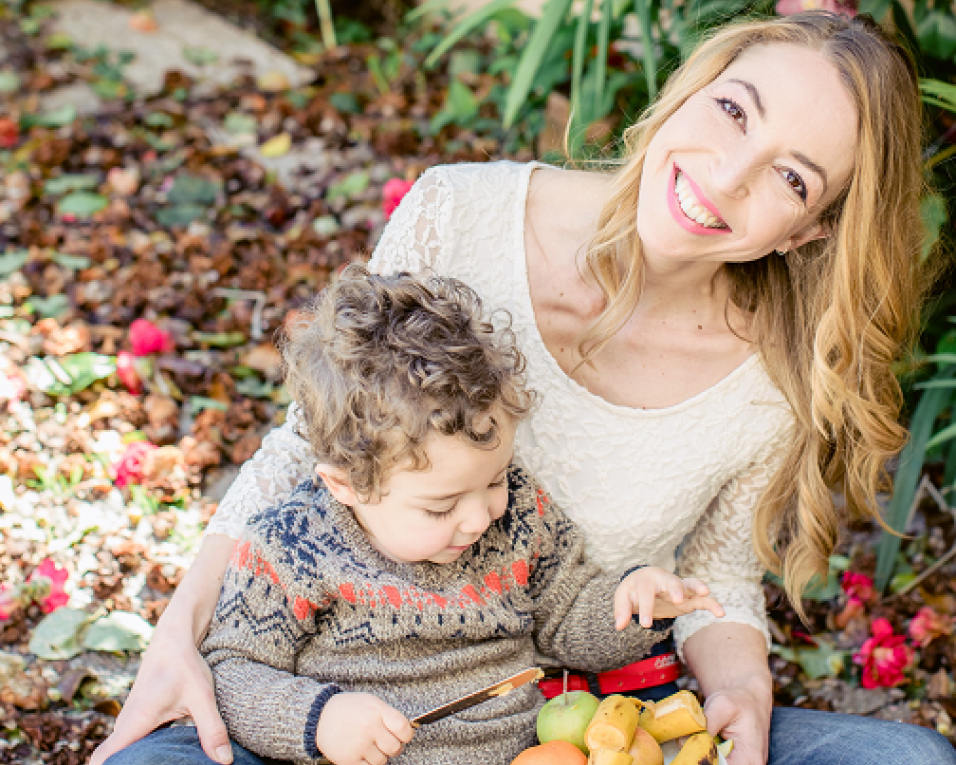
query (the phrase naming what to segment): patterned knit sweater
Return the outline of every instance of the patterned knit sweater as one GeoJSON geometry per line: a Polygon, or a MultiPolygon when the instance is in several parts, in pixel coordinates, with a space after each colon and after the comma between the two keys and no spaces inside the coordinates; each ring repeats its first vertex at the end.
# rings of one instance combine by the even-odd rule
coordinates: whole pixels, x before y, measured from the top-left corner
{"type": "MultiPolygon", "coordinates": [[[[307,764],[321,755],[315,745],[316,727],[326,700],[341,690],[375,694],[410,718],[535,664],[536,650],[567,665],[586,670],[603,671],[635,661],[666,636],[671,620],[660,620],[648,631],[635,621],[619,633],[613,626],[612,597],[620,577],[605,575],[585,557],[583,536],[530,477],[515,466],[509,472],[509,509],[454,564],[401,564],[384,557],[372,546],[349,509],[335,501],[320,482],[303,482],[283,505],[254,516],[233,554],[210,630],[201,648],[214,676],[218,705],[234,741],[265,757],[307,764]]],[[[506,765],[523,749],[535,743],[535,717],[544,700],[532,683],[510,693],[418,730],[402,755],[389,761],[395,765],[456,765],[481,761],[485,765],[506,765]]]]}

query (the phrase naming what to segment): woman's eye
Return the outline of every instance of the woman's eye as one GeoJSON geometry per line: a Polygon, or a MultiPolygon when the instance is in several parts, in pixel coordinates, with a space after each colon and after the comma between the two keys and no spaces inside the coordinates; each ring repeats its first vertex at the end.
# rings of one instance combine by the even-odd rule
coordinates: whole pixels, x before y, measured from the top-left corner
{"type": "Polygon", "coordinates": [[[507,476],[502,478],[490,484],[489,483],[489,488],[500,488],[506,485],[507,481],[507,476]]]}
{"type": "Polygon", "coordinates": [[[732,118],[742,129],[746,129],[746,113],[741,106],[731,99],[723,98],[718,98],[717,102],[726,114],[732,118]]]}
{"type": "Polygon", "coordinates": [[[782,174],[785,180],[792,189],[805,202],[807,198],[807,189],[802,179],[798,174],[791,170],[784,170],[782,174]]]}

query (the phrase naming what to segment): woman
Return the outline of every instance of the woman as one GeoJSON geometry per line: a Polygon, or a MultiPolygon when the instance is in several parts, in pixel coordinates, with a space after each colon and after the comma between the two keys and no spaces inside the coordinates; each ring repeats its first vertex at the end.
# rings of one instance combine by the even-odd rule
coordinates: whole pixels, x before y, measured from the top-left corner
{"type": "MultiPolygon", "coordinates": [[[[727,27],[703,44],[671,80],[653,110],[625,136],[630,155],[614,175],[506,163],[437,168],[424,175],[393,217],[371,262],[380,271],[432,269],[470,283],[490,306],[509,310],[542,405],[518,435],[517,456],[585,530],[593,554],[615,572],[638,560],[704,578],[728,614],[721,622],[697,613],[678,620],[675,640],[704,692],[710,729],[736,741],[730,765],[785,764],[956,763],[951,745],[932,731],[854,717],[787,709],[773,711],[761,577],[766,567],[781,572],[795,604],[813,575],[823,572],[843,519],[831,502],[830,487],[842,486],[850,509],[872,514],[885,460],[902,446],[906,433],[897,423],[901,393],[889,367],[911,335],[919,301],[919,101],[913,64],[868,20],[813,13],[727,27]]],[[[224,763],[232,759],[206,669],[194,648],[210,619],[229,554],[248,514],[277,502],[312,470],[310,455],[291,422],[271,435],[221,504],[198,557],[163,617],[114,733],[95,755],[92,765],[166,721],[191,714],[208,755],[224,763]]]]}

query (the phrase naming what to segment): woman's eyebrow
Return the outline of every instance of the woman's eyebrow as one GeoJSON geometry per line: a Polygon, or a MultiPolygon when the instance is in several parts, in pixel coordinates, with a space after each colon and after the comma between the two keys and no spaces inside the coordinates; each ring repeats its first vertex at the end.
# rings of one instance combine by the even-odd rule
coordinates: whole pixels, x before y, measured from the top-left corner
{"type": "Polygon", "coordinates": [[[821,196],[826,194],[827,190],[827,174],[825,169],[811,160],[803,154],[799,152],[791,151],[791,155],[798,161],[805,165],[809,169],[820,177],[823,185],[823,192],[821,196]]]}
{"type": "Polygon", "coordinates": [[[732,82],[740,85],[746,89],[756,107],[761,118],[765,120],[766,114],[765,108],[763,104],[758,90],[752,83],[739,79],[734,78],[726,80],[728,82],[732,82]]]}

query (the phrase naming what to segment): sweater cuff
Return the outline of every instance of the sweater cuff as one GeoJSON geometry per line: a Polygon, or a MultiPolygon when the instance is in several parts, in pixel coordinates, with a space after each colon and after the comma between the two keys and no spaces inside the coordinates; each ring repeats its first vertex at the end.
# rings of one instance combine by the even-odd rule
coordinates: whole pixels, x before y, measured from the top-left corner
{"type": "MultiPolygon", "coordinates": [[[[649,630],[665,633],[669,632],[673,628],[675,619],[673,618],[654,619],[649,630]]],[[[622,581],[633,572],[648,567],[646,564],[640,564],[632,567],[626,570],[620,577],[620,581],[622,581]]],[[[639,616],[636,614],[632,616],[632,621],[640,627],[639,616]]]]}
{"type": "Polygon", "coordinates": [[[338,685],[330,684],[324,688],[315,698],[308,713],[304,734],[303,745],[308,756],[312,759],[322,758],[322,754],[318,749],[316,743],[317,726],[321,715],[327,702],[336,694],[343,691],[338,685]]]}

